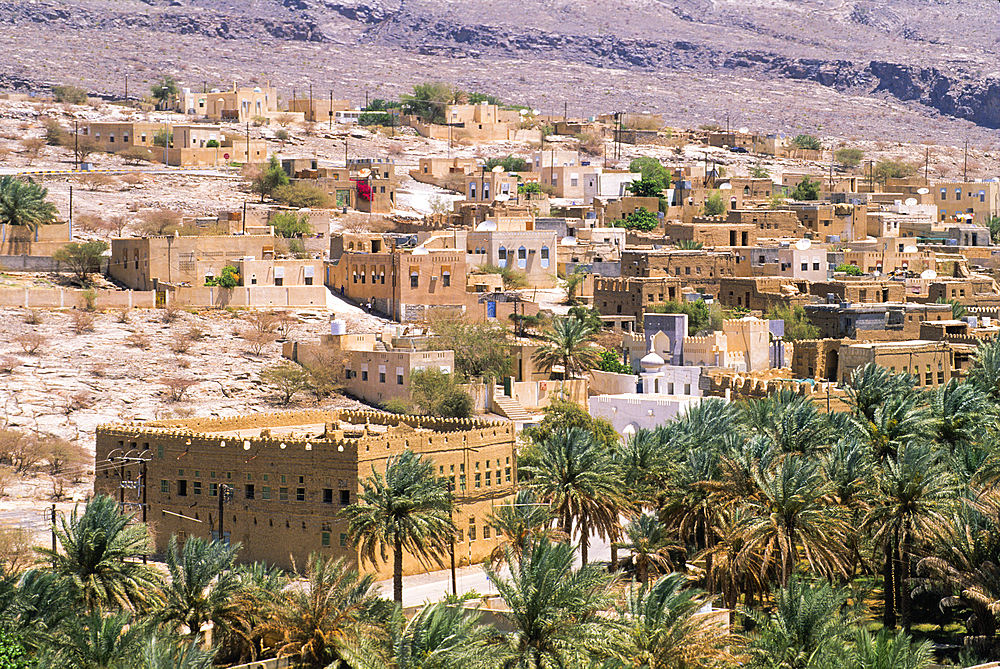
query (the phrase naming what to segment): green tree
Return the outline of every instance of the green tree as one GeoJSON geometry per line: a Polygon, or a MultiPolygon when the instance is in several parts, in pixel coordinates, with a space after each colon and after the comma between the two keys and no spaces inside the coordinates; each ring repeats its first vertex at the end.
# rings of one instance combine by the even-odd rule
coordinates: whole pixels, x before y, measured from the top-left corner
{"type": "Polygon", "coordinates": [[[557,318],[553,319],[551,329],[542,336],[545,342],[535,353],[533,359],[543,369],[551,371],[555,365],[562,365],[564,378],[570,378],[583,374],[597,365],[600,359],[600,349],[591,344],[596,334],[589,324],[576,318],[557,318]]]}
{"type": "Polygon", "coordinates": [[[509,154],[503,158],[488,158],[485,163],[486,170],[492,170],[498,166],[502,167],[503,171],[508,173],[513,172],[526,172],[530,171],[530,165],[526,159],[509,154]]]}
{"type": "Polygon", "coordinates": [[[969,372],[969,382],[995,401],[1000,399],[1000,341],[994,340],[981,344],[976,350],[972,366],[969,372]]]}
{"type": "Polygon", "coordinates": [[[812,582],[796,576],[774,593],[774,610],[768,615],[751,611],[750,617],[757,623],[749,638],[748,649],[751,657],[750,666],[771,669],[818,669],[844,665],[839,663],[843,659],[846,647],[859,617],[857,611],[848,604],[852,594],[847,588],[837,588],[824,581],[812,582]]]}
{"type": "Polygon", "coordinates": [[[90,285],[90,274],[99,273],[101,268],[101,259],[104,253],[108,248],[108,244],[103,241],[97,240],[83,243],[71,242],[56,250],[53,254],[53,259],[59,263],[65,264],[76,277],[78,283],[82,286],[90,285]]]}
{"type": "Polygon", "coordinates": [[[885,184],[888,178],[907,178],[917,173],[917,166],[903,161],[899,161],[888,159],[877,161],[873,169],[874,179],[880,183],[885,184]]]}
{"type": "Polygon", "coordinates": [[[176,627],[178,632],[196,642],[200,641],[206,625],[211,624],[213,637],[217,640],[236,634],[245,634],[248,630],[248,593],[240,574],[235,566],[239,545],[230,546],[219,541],[207,541],[199,537],[189,537],[180,548],[176,536],[171,536],[165,560],[171,578],[164,592],[165,601],[155,613],[158,621],[176,627]]]}
{"type": "Polygon", "coordinates": [[[66,579],[66,584],[73,598],[90,610],[127,606],[137,610],[158,601],[161,580],[156,569],[138,560],[141,556],[152,553],[152,544],[148,528],[136,522],[133,516],[122,513],[116,500],[104,495],[97,495],[88,501],[81,514],[77,504],[68,519],[63,515],[53,528],[62,550],[39,549],[51,562],[53,571],[66,579]]]}
{"type": "Polygon", "coordinates": [[[561,530],[570,537],[575,529],[580,537],[581,562],[587,564],[590,539],[592,532],[603,538],[612,538],[618,534],[619,514],[631,506],[621,486],[620,471],[609,450],[598,442],[591,433],[579,428],[572,428],[554,434],[538,447],[538,461],[521,466],[529,478],[528,486],[540,500],[549,504],[549,508],[558,520],[561,530]]]}
{"type": "Polygon", "coordinates": [[[215,279],[215,284],[223,288],[232,289],[239,285],[239,277],[238,270],[235,266],[227,265],[220,272],[220,276],[215,279]]]}
{"type": "MultiPolygon", "coordinates": [[[[543,410],[544,415],[542,421],[536,426],[526,427],[523,434],[536,445],[544,443],[555,434],[571,428],[580,428],[589,433],[611,453],[621,442],[611,423],[605,419],[591,416],[587,410],[572,401],[555,398],[543,410]]],[[[527,449],[519,454],[519,468],[522,463],[535,462],[536,454],[527,449]]],[[[519,474],[526,473],[519,469],[519,474]]]]}
{"type": "Polygon", "coordinates": [[[861,269],[856,265],[844,263],[839,265],[835,267],[835,272],[843,272],[851,276],[861,276],[863,273],[861,269]]]}
{"type": "Polygon", "coordinates": [[[991,234],[991,241],[996,245],[1000,240],[1000,216],[994,216],[988,221],[987,225],[991,234]]]}
{"type": "Polygon", "coordinates": [[[34,664],[32,657],[24,646],[17,637],[5,631],[0,630],[0,669],[27,669],[34,664]]]}
{"type": "Polygon", "coordinates": [[[541,193],[541,186],[535,182],[530,183],[518,183],[518,193],[530,194],[541,193]]]}
{"type": "Polygon", "coordinates": [[[307,371],[299,364],[289,361],[283,361],[261,371],[260,376],[262,383],[275,391],[278,395],[282,404],[288,405],[296,394],[309,389],[309,376],[307,371]]]}
{"type": "Polygon", "coordinates": [[[704,201],[703,211],[704,215],[711,216],[720,216],[724,214],[726,210],[726,205],[719,191],[715,191],[704,201]]]}
{"type": "Polygon", "coordinates": [[[760,165],[755,165],[750,170],[750,177],[757,179],[769,179],[771,178],[770,174],[767,169],[760,165]]]}
{"type": "Polygon", "coordinates": [[[629,171],[635,173],[641,173],[642,177],[642,181],[651,183],[655,188],[652,195],[647,195],[654,197],[659,196],[661,191],[670,188],[671,181],[671,177],[670,173],[667,169],[660,161],[652,157],[644,156],[633,159],[630,163],[629,171]]]}
{"type": "Polygon", "coordinates": [[[584,564],[578,571],[573,569],[574,554],[573,547],[564,543],[553,544],[544,539],[532,543],[519,560],[510,554],[505,561],[510,567],[509,578],[490,564],[483,567],[509,609],[497,614],[512,631],[495,637],[490,643],[495,649],[494,656],[499,665],[511,669],[550,669],[579,666],[600,666],[604,659],[627,656],[627,641],[620,623],[602,614],[612,602],[609,593],[610,578],[603,569],[584,564]]]}
{"type": "Polygon", "coordinates": [[[48,146],[64,146],[68,144],[69,135],[59,122],[53,118],[47,118],[45,121],[45,141],[48,146]]]}
{"type": "Polygon", "coordinates": [[[279,657],[297,656],[304,666],[316,669],[347,660],[354,667],[363,646],[383,636],[386,609],[377,593],[377,584],[372,574],[361,575],[347,564],[344,558],[327,558],[313,552],[309,557],[304,575],[306,582],[304,587],[285,588],[269,609],[268,621],[262,627],[263,632],[276,635],[280,639],[275,650],[279,657]]]}
{"type": "Polygon", "coordinates": [[[490,264],[484,264],[473,269],[473,274],[500,274],[505,290],[513,290],[523,288],[528,285],[527,277],[525,273],[508,266],[501,266],[490,264]]]}
{"type": "Polygon", "coordinates": [[[510,350],[510,331],[504,324],[454,319],[438,319],[431,322],[431,329],[436,335],[437,344],[444,350],[453,350],[455,355],[455,372],[467,379],[482,378],[488,382],[509,375],[513,365],[510,350]]]}
{"type": "Polygon", "coordinates": [[[268,164],[261,170],[252,176],[250,186],[251,191],[261,195],[261,202],[264,201],[265,196],[274,196],[278,189],[289,186],[289,180],[287,175],[276,157],[273,154],[269,159],[268,164]]]}
{"type": "Polygon", "coordinates": [[[661,197],[663,188],[661,182],[656,179],[647,179],[643,178],[629,183],[625,185],[626,190],[636,197],[661,197]]]}
{"type": "Polygon", "coordinates": [[[342,512],[349,522],[349,530],[354,546],[360,550],[361,560],[376,565],[376,555],[384,562],[388,561],[387,553],[391,551],[393,558],[393,585],[394,601],[402,603],[402,563],[404,550],[414,555],[422,562],[434,560],[441,564],[456,529],[451,519],[452,497],[444,480],[437,478],[433,462],[408,450],[388,460],[384,477],[373,469],[372,475],[360,482],[363,491],[358,502],[348,507],[342,512]]]}
{"type": "Polygon", "coordinates": [[[151,635],[143,646],[139,664],[144,669],[212,669],[215,655],[214,650],[204,650],[198,647],[195,642],[179,642],[173,638],[151,635]]]}
{"type": "Polygon", "coordinates": [[[586,279],[587,273],[578,266],[573,273],[567,275],[564,280],[564,285],[566,292],[566,298],[565,303],[574,308],[578,301],[577,292],[586,279]]]}
{"type": "Polygon", "coordinates": [[[646,306],[646,311],[656,313],[683,313],[688,315],[688,336],[695,336],[699,332],[707,328],[711,321],[710,309],[702,298],[693,302],[677,302],[669,301],[646,306]]]}
{"type": "Polygon", "coordinates": [[[413,405],[424,414],[443,417],[468,418],[474,413],[474,403],[469,394],[459,387],[453,374],[446,373],[437,368],[413,369],[410,374],[410,394],[413,405]]]}
{"type": "Polygon", "coordinates": [[[894,634],[884,629],[875,635],[864,628],[857,630],[848,663],[844,666],[848,669],[926,669],[934,664],[931,640],[913,641],[907,633],[900,631],[894,634]]]}
{"type": "Polygon", "coordinates": [[[54,222],[58,213],[55,205],[47,200],[48,190],[29,180],[12,175],[2,175],[0,179],[0,224],[22,227],[34,233],[40,226],[54,222]]]}
{"type": "Polygon", "coordinates": [[[622,362],[621,357],[616,351],[604,349],[601,353],[601,359],[597,368],[601,371],[620,374],[634,374],[635,372],[630,365],[622,362]]]}
{"type": "Polygon", "coordinates": [[[792,139],[792,144],[798,148],[803,149],[819,151],[822,150],[822,144],[817,137],[807,134],[801,134],[792,139]]]}
{"type": "Polygon", "coordinates": [[[80,105],[88,104],[88,95],[86,89],[68,85],[59,85],[51,87],[56,102],[80,105]]]}
{"type": "Polygon", "coordinates": [[[637,211],[627,214],[623,221],[612,223],[616,227],[623,227],[629,230],[651,231],[657,228],[660,223],[658,216],[644,207],[640,207],[637,211]]]}
{"type": "Polygon", "coordinates": [[[821,183],[818,181],[812,181],[807,175],[798,184],[790,196],[793,200],[802,201],[814,201],[819,199],[821,183]]]}
{"type": "Polygon", "coordinates": [[[166,128],[161,128],[154,133],[152,142],[155,147],[167,148],[172,144],[173,136],[166,128]]]}
{"type": "Polygon", "coordinates": [[[650,587],[630,588],[626,593],[626,600],[620,610],[621,622],[630,637],[629,662],[614,665],[639,669],[707,669],[739,666],[736,655],[740,641],[723,627],[699,613],[710,601],[702,591],[687,587],[688,577],[682,574],[672,573],[659,579],[650,587]]]}
{"type": "Polygon", "coordinates": [[[401,98],[403,114],[417,115],[430,123],[442,124],[446,122],[444,109],[445,105],[454,104],[462,100],[465,93],[444,82],[426,82],[413,86],[413,94],[404,94],[401,98]]]}
{"type": "Polygon", "coordinates": [[[967,308],[961,302],[956,299],[946,300],[942,297],[938,297],[935,303],[940,304],[949,304],[952,308],[952,318],[956,320],[960,319],[967,315],[967,308]]]}
{"type": "Polygon", "coordinates": [[[151,88],[152,97],[157,100],[157,106],[161,109],[168,109],[172,107],[179,93],[177,84],[173,77],[165,75],[156,83],[151,88]]]}
{"type": "Polygon", "coordinates": [[[304,213],[298,216],[293,212],[278,212],[271,219],[270,223],[274,228],[276,234],[284,238],[288,238],[311,234],[312,230],[309,220],[309,213],[304,213]]]}
{"type": "Polygon", "coordinates": [[[852,168],[856,167],[860,164],[864,157],[864,153],[861,149],[855,148],[845,148],[837,149],[834,155],[836,161],[847,167],[852,168]]]}
{"type": "Polygon", "coordinates": [[[789,306],[780,305],[773,308],[767,312],[766,319],[784,321],[784,334],[783,339],[791,342],[810,339],[818,339],[820,330],[810,322],[807,314],[801,305],[789,306]]]}
{"type": "Polygon", "coordinates": [[[676,245],[679,250],[701,250],[705,245],[701,242],[694,241],[692,240],[683,239],[678,241],[676,245]]]}
{"type": "Polygon", "coordinates": [[[275,188],[272,194],[274,200],[286,206],[298,209],[321,209],[330,207],[331,199],[327,192],[316,186],[306,183],[299,183],[280,185],[275,188]]]}

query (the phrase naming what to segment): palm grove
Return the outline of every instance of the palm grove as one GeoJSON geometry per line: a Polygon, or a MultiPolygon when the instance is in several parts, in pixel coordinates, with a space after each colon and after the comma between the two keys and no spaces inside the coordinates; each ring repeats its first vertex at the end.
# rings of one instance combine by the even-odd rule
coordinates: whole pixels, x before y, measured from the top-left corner
{"type": "MultiPolygon", "coordinates": [[[[121,513],[116,500],[99,496],[57,523],[58,550],[38,549],[38,564],[26,569],[11,559],[0,578],[0,667],[55,666],[90,668],[204,667],[272,656],[292,656],[305,667],[554,667],[558,666],[711,667],[741,663],[756,667],[924,667],[931,661],[930,640],[953,644],[950,659],[968,664],[995,656],[1000,584],[997,418],[1000,395],[1000,343],[982,345],[967,380],[921,391],[910,377],[870,365],[856,371],[847,390],[851,410],[824,414],[808,399],[788,392],[737,404],[709,398],[677,420],[621,442],[609,425],[569,402],[555,401],[519,449],[517,493],[488,519],[500,543],[485,568],[505,605],[489,625],[471,603],[453,594],[407,618],[401,615],[403,554],[410,553],[429,566],[443,565],[457,531],[452,519],[453,496],[431,459],[405,450],[361,482],[360,500],[342,513],[361,564],[314,554],[290,574],[262,564],[239,564],[239,547],[195,538],[169,543],[165,574],[140,559],[152,550],[148,528],[121,513]],[[370,567],[392,564],[394,602],[379,597],[370,567]],[[612,543],[611,565],[590,563],[590,542],[595,535],[612,543]],[[731,611],[732,632],[698,613],[710,601],[731,611]]],[[[537,361],[572,376],[596,363],[593,332],[578,318],[555,319],[537,361]]]]}

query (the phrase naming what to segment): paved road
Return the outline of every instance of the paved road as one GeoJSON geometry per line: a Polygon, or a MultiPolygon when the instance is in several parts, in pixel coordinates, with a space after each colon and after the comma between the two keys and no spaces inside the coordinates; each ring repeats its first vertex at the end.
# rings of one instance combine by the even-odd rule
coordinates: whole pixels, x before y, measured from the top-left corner
{"type": "MultiPolygon", "coordinates": [[[[451,581],[450,570],[446,569],[418,575],[404,577],[403,592],[403,607],[417,606],[429,601],[438,601],[451,592],[451,581]]],[[[456,574],[459,594],[475,591],[481,594],[497,594],[497,590],[488,580],[480,564],[467,567],[459,568],[456,574]]],[[[596,536],[591,538],[589,560],[593,562],[610,562],[610,545],[596,536]]],[[[389,579],[378,583],[382,596],[392,599],[392,580],[389,579]]],[[[625,551],[618,556],[623,557],[629,553],[625,551]]],[[[577,565],[579,565],[579,556],[577,556],[577,565]]]]}
{"type": "Polygon", "coordinates": [[[160,167],[121,169],[101,169],[87,170],[67,168],[62,169],[25,168],[0,167],[0,175],[26,175],[51,176],[97,174],[108,174],[115,175],[132,173],[151,174],[177,174],[212,177],[240,177],[239,170],[235,168],[227,170],[214,167],[208,168],[182,168],[160,167]]]}

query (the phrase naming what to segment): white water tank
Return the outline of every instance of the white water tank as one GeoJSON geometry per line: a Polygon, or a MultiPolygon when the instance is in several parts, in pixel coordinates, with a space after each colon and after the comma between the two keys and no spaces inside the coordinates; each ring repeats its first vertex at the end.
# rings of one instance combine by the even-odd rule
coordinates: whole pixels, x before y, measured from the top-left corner
{"type": "Polygon", "coordinates": [[[346,334],[346,325],[345,321],[339,319],[335,319],[330,321],[330,329],[331,335],[342,335],[346,334]]]}

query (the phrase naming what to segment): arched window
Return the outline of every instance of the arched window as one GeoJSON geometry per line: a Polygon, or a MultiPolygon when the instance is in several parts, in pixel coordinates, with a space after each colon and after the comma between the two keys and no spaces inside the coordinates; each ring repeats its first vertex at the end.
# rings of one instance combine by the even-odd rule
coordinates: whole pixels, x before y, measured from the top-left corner
{"type": "Polygon", "coordinates": [[[355,247],[354,242],[350,242],[349,245],[349,250],[354,250],[355,247]]]}
{"type": "Polygon", "coordinates": [[[505,263],[507,259],[507,251],[505,247],[501,245],[498,252],[498,256],[499,260],[505,263]]]}
{"type": "Polygon", "coordinates": [[[745,197],[749,197],[750,195],[750,189],[748,185],[744,186],[743,193],[745,197]]]}
{"type": "Polygon", "coordinates": [[[541,265],[542,268],[548,268],[550,263],[549,254],[549,249],[547,246],[543,246],[540,253],[541,265]]]}
{"type": "Polygon", "coordinates": [[[518,264],[518,267],[522,269],[526,268],[527,249],[522,245],[518,250],[517,260],[518,264]]]}
{"type": "Polygon", "coordinates": [[[410,277],[410,284],[411,288],[419,288],[419,274],[416,270],[412,270],[410,277]]]}

